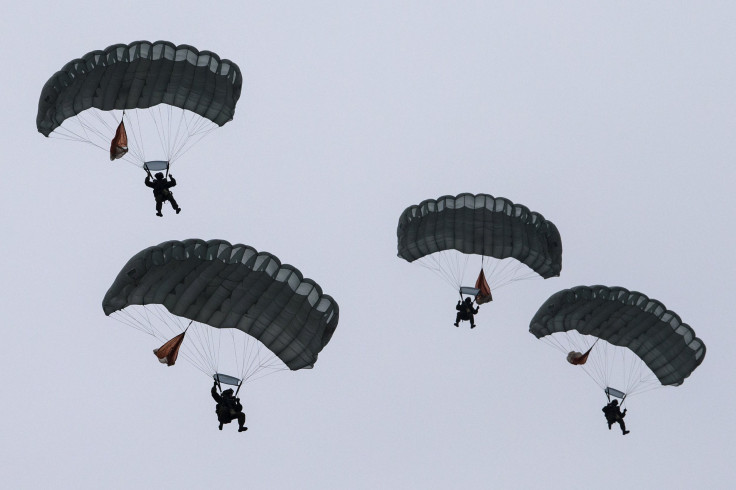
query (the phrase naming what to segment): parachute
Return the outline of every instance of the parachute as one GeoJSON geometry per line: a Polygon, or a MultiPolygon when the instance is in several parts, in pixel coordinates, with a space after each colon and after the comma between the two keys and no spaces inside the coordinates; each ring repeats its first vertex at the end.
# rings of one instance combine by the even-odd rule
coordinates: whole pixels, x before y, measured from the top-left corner
{"type": "Polygon", "coordinates": [[[153,351],[161,362],[172,366],[179,353],[206,375],[218,380],[235,379],[243,381],[288,368],[294,370],[313,367],[321,351],[330,340],[338,324],[339,307],[332,297],[323,293],[319,285],[292,266],[283,264],[275,256],[241,244],[233,245],[223,240],[209,240],[190,239],[182,241],[169,241],[145,249],[133,256],[122,269],[105,295],[102,304],[104,313],[157,338],[163,345],[153,351]]]}
{"type": "Polygon", "coordinates": [[[581,368],[610,396],[623,398],[661,386],[679,386],[702,362],[706,352],[706,346],[689,325],[683,323],[679,316],[659,302],[640,293],[622,287],[580,286],[556,292],[540,307],[530,322],[530,332],[567,355],[568,362],[581,368]]]}
{"type": "Polygon", "coordinates": [[[111,160],[121,158],[142,167],[148,159],[172,162],[210,131],[232,120],[242,87],[242,75],[237,65],[209,51],[200,51],[189,45],[175,45],[166,41],[137,41],[128,45],[116,44],[103,50],[93,51],[66,64],[45,83],[40,96],[36,121],[38,131],[43,135],[86,142],[110,152],[111,160]],[[131,138],[129,147],[125,121],[131,138]]]}
{"type": "Polygon", "coordinates": [[[537,277],[547,278],[559,276],[561,270],[562,250],[561,238],[556,226],[541,215],[507,199],[484,194],[475,195],[464,193],[457,196],[445,196],[424,201],[418,205],[409,206],[400,216],[397,230],[398,256],[409,262],[415,261],[435,272],[459,290],[464,289],[463,282],[470,255],[481,255],[481,270],[474,288],[478,292],[477,301],[481,304],[492,299],[491,289],[496,289],[516,280],[537,277]]]}

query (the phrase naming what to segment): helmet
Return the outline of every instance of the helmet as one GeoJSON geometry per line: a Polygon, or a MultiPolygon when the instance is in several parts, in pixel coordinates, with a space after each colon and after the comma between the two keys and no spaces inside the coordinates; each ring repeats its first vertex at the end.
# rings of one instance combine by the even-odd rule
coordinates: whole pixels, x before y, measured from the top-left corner
{"type": "Polygon", "coordinates": [[[229,396],[227,397],[233,396],[234,392],[233,389],[227,389],[222,392],[223,397],[224,396],[229,396]]]}
{"type": "Polygon", "coordinates": [[[163,179],[164,178],[163,173],[159,172],[155,174],[155,178],[159,180],[163,179]]]}

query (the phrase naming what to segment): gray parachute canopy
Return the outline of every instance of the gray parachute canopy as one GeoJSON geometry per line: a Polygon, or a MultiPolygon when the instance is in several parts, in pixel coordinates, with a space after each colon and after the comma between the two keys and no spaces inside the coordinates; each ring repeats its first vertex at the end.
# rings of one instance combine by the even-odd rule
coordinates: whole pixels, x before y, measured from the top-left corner
{"type": "Polygon", "coordinates": [[[42,90],[39,102],[36,122],[38,131],[47,137],[67,119],[91,108],[96,108],[105,111],[152,107],[163,103],[193,112],[221,126],[233,119],[235,106],[240,96],[242,85],[242,75],[236,64],[208,51],[200,51],[189,45],[177,45],[164,41],[137,41],[128,45],[117,44],[100,51],[93,51],[68,63],[48,80],[42,90]]]}
{"type": "Polygon", "coordinates": [[[209,240],[190,239],[182,241],[169,241],[145,249],[131,258],[118,275],[103,299],[103,310],[107,316],[130,305],[161,304],[172,314],[217,328],[236,328],[257,339],[292,370],[313,367],[319,353],[330,340],[338,324],[339,310],[337,303],[312,280],[304,278],[296,268],[282,264],[275,256],[241,244],[234,245],[222,240],[209,240]]]}
{"type": "Polygon", "coordinates": [[[703,361],[706,349],[702,340],[696,337],[694,330],[660,302],[649,298],[644,294],[619,287],[598,286],[580,286],[560,291],[552,295],[539,309],[530,322],[530,332],[538,338],[557,333],[574,330],[582,334],[596,337],[616,346],[628,348],[648,366],[662,385],[680,385],[703,361]]]}
{"type": "Polygon", "coordinates": [[[475,254],[502,259],[511,257],[526,265],[544,279],[559,276],[561,271],[562,249],[561,238],[556,226],[541,215],[507,199],[484,194],[473,195],[465,193],[457,196],[445,196],[424,201],[418,205],[409,206],[400,216],[397,229],[398,245],[398,256],[411,262],[433,253],[453,249],[466,254],[475,254]]]}

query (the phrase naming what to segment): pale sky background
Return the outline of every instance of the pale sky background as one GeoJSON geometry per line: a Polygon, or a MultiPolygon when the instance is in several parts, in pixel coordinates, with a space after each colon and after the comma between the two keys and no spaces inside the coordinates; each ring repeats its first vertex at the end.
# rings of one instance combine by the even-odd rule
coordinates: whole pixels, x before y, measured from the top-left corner
{"type": "Polygon", "coordinates": [[[2,158],[2,356],[3,402],[0,409],[0,479],[4,488],[133,489],[245,488],[250,489],[733,488],[735,330],[731,324],[734,294],[736,71],[736,6],[731,2],[490,2],[486,1],[118,2],[73,0],[69,2],[16,2],[0,19],[5,61],[0,139],[2,158]],[[100,300],[125,262],[140,249],[168,240],[220,238],[271,252],[318,282],[340,304],[340,324],[313,370],[279,373],[250,384],[241,392],[250,430],[239,434],[233,424],[218,432],[209,380],[185,362],[162,368],[151,353],[156,341],[103,315],[100,300]],[[240,65],[245,80],[234,120],[205,138],[173,166],[182,213],[158,218],[142,171],[88,145],[45,138],[34,128],[38,97],[46,80],[69,61],[97,48],[143,40],[166,40],[216,52],[240,65]],[[594,284],[627,287],[658,299],[688,322],[709,347],[704,362],[681,387],[660,389],[628,400],[628,437],[607,429],[600,409],[606,400],[596,385],[528,331],[529,320],[544,300],[561,288],[594,284]],[[396,224],[403,209],[422,200],[460,192],[487,193],[527,205],[558,225],[564,248],[561,278],[518,282],[499,291],[491,305],[481,308],[476,330],[452,327],[456,292],[431,272],[396,257],[396,224]]]}

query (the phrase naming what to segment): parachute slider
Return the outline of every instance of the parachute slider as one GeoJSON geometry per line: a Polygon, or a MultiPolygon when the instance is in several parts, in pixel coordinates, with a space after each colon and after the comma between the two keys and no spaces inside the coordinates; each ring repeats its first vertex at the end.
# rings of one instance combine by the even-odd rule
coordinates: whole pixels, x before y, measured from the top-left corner
{"type": "Polygon", "coordinates": [[[459,291],[461,296],[464,294],[470,296],[476,296],[480,293],[480,289],[473,287],[460,287],[459,291]]]}
{"type": "Polygon", "coordinates": [[[144,169],[151,171],[155,171],[168,170],[169,165],[169,161],[149,161],[144,163],[144,169]]]}
{"type": "Polygon", "coordinates": [[[215,373],[212,378],[219,383],[217,384],[225,384],[235,386],[239,386],[241,383],[241,379],[231,376],[219,373],[215,373]]]}
{"type": "Polygon", "coordinates": [[[622,400],[625,398],[626,394],[616,389],[609,387],[608,386],[605,390],[606,395],[610,398],[611,396],[622,399],[622,400]]]}
{"type": "Polygon", "coordinates": [[[166,171],[166,177],[168,177],[169,167],[169,162],[167,161],[153,160],[155,161],[148,161],[144,163],[143,167],[147,174],[152,177],[152,172],[166,171]]]}

